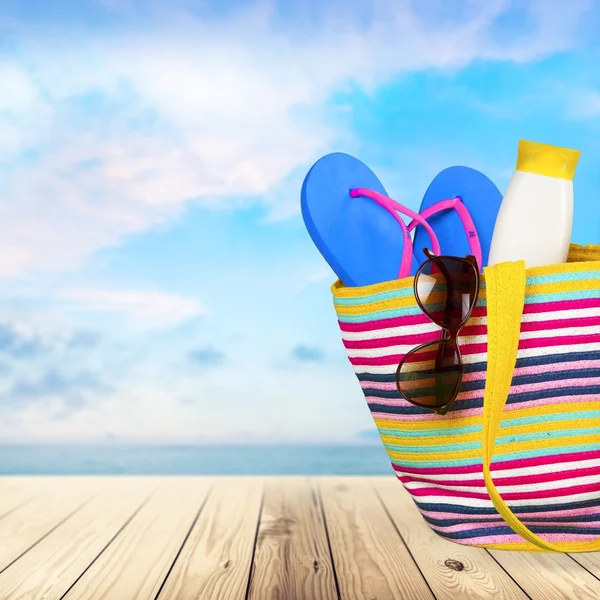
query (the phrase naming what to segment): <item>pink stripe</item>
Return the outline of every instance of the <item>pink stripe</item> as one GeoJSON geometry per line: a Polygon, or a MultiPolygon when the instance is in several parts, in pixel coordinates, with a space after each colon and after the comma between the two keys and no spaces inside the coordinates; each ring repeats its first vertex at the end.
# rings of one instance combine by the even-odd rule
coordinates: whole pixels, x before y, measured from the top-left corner
{"type": "MultiPolygon", "coordinates": [[[[429,323],[431,321],[423,314],[418,314],[370,321],[362,323],[350,323],[338,321],[340,330],[350,332],[366,332],[375,330],[429,323]]],[[[542,303],[531,303],[524,305],[523,314],[532,314],[557,311],[583,309],[600,307],[600,298],[550,302],[542,303]]],[[[471,316],[478,319],[486,316],[486,307],[476,307],[471,316]]]]}
{"type": "Polygon", "coordinates": [[[383,338],[379,338],[364,340],[348,340],[342,339],[344,346],[348,349],[366,349],[381,348],[399,345],[412,345],[416,346],[424,343],[440,339],[440,330],[436,330],[418,334],[398,335],[393,337],[383,338]]]}
{"type": "MultiPolygon", "coordinates": [[[[493,461],[491,468],[491,472],[513,469],[527,468],[541,465],[558,464],[568,462],[575,462],[600,458],[600,449],[593,451],[560,454],[534,457],[523,459],[493,461]]],[[[440,467],[426,467],[404,466],[400,467],[394,464],[393,468],[398,472],[409,474],[435,475],[444,474],[450,475],[455,474],[482,473],[482,465],[480,464],[440,467]]]]}
{"type": "MultiPolygon", "coordinates": [[[[476,537],[458,540],[451,540],[467,545],[480,545],[513,544],[523,543],[525,540],[516,534],[510,535],[500,535],[494,536],[476,537]]],[[[544,534],[541,538],[549,542],[592,541],[598,537],[593,534],[544,534]]]]}
{"type": "MultiPolygon", "coordinates": [[[[512,394],[533,392],[552,389],[561,389],[569,387],[575,387],[583,385],[588,386],[592,386],[600,384],[600,377],[585,378],[575,377],[576,378],[557,380],[545,381],[527,384],[522,384],[510,387],[510,393],[512,394]]],[[[482,393],[480,397],[484,397],[482,393]]]]}
{"type": "MultiPolygon", "coordinates": [[[[521,332],[525,332],[544,331],[578,327],[578,328],[591,327],[600,327],[600,316],[594,316],[592,317],[582,317],[541,321],[523,322],[520,328],[521,332]]],[[[461,336],[468,336],[483,335],[487,334],[487,324],[480,325],[466,326],[461,332],[461,336]]]]}
{"type": "Polygon", "coordinates": [[[524,305],[523,314],[529,314],[540,313],[567,310],[571,310],[600,307],[600,298],[590,298],[588,299],[572,300],[547,302],[543,303],[529,303],[524,305]]]}
{"type": "MultiPolygon", "coordinates": [[[[506,526],[505,520],[499,519],[497,520],[484,523],[466,523],[447,526],[441,526],[429,523],[428,524],[433,530],[442,533],[449,533],[469,531],[480,530],[483,528],[491,528],[495,527],[506,526]]],[[[526,519],[521,519],[522,522],[530,528],[533,526],[546,526],[579,527],[583,534],[586,529],[600,526],[600,520],[596,521],[578,522],[571,523],[546,521],[538,521],[526,519]]]]}
{"type": "MultiPolygon", "coordinates": [[[[539,391],[564,389],[564,388],[596,385],[600,384],[600,378],[588,378],[584,379],[578,378],[553,381],[549,381],[511,386],[510,390],[510,394],[528,393],[534,393],[539,391]]],[[[367,395],[365,397],[368,404],[375,404],[385,406],[409,408],[412,404],[402,398],[382,398],[377,396],[367,395]]],[[[479,389],[459,393],[457,397],[457,402],[483,399],[485,390],[479,389]]],[[[544,403],[559,404],[561,399],[547,398],[543,398],[544,403]]],[[[526,400],[528,406],[531,402],[535,402],[538,400],[526,400]]]]}
{"type": "Polygon", "coordinates": [[[554,337],[550,337],[520,340],[519,345],[519,349],[525,349],[558,346],[569,346],[579,344],[588,344],[600,342],[600,334],[595,334],[591,335],[583,333],[581,335],[554,337]]]}
{"type": "MultiPolygon", "coordinates": [[[[364,380],[359,382],[362,389],[370,389],[388,391],[396,391],[397,387],[395,382],[387,382],[365,381],[364,380]]],[[[463,381],[467,381],[464,378],[463,381]]]]}
{"type": "MultiPolygon", "coordinates": [[[[395,382],[386,382],[364,381],[360,381],[360,385],[362,389],[370,389],[388,391],[396,391],[397,387],[395,382]]],[[[466,382],[466,379],[462,380],[466,382]]]]}
{"type": "Polygon", "coordinates": [[[568,319],[563,319],[544,321],[526,322],[521,324],[521,332],[560,329],[574,327],[587,327],[600,326],[600,317],[595,316],[593,317],[574,318],[568,319]]]}
{"type": "MultiPolygon", "coordinates": [[[[363,340],[347,340],[343,339],[344,346],[348,349],[363,349],[382,348],[400,345],[417,345],[438,339],[440,335],[439,331],[432,331],[419,334],[410,334],[402,335],[403,331],[400,331],[398,335],[384,338],[379,338],[363,340]]],[[[543,331],[574,327],[600,327],[600,317],[590,317],[538,322],[527,322],[521,324],[521,332],[543,331]]],[[[461,338],[466,338],[474,336],[483,335],[487,334],[487,325],[467,326],[461,332],[461,338]]],[[[406,330],[410,331],[411,327],[402,327],[402,330],[406,330]]],[[[580,335],[584,335],[583,331],[580,335]]]]}
{"type": "MultiPolygon", "coordinates": [[[[437,420],[442,421],[445,420],[435,413],[431,412],[420,414],[397,414],[378,412],[372,412],[373,418],[395,421],[409,422],[418,421],[426,421],[437,420]]],[[[463,418],[482,415],[483,407],[471,409],[452,411],[451,416],[453,418],[446,420],[452,420],[458,418],[463,418]]]]}
{"type": "Polygon", "coordinates": [[[407,408],[414,406],[406,400],[400,397],[396,398],[383,398],[372,396],[365,396],[366,400],[369,405],[375,404],[377,405],[394,407],[407,408]]]}
{"type": "MultiPolygon", "coordinates": [[[[574,371],[600,368],[600,360],[586,360],[584,361],[576,361],[565,363],[561,362],[553,363],[546,365],[539,365],[515,368],[512,376],[540,375],[557,372],[566,371],[574,371]]],[[[476,372],[463,374],[463,381],[467,382],[485,379],[486,375],[486,370],[476,372]]]]}
{"type": "MultiPolygon", "coordinates": [[[[394,398],[383,398],[369,395],[364,397],[369,405],[377,405],[404,408],[408,408],[412,406],[408,401],[400,397],[394,398]]],[[[476,391],[463,392],[459,393],[457,400],[458,404],[462,401],[482,399],[483,398],[484,390],[474,390],[476,391]]]]}
{"type": "MultiPolygon", "coordinates": [[[[493,478],[494,482],[496,486],[510,486],[531,485],[570,479],[600,474],[600,466],[547,473],[535,475],[527,475],[519,477],[505,477],[493,478]]],[[[437,486],[460,486],[481,488],[485,489],[485,485],[483,476],[470,480],[455,480],[451,479],[445,480],[431,480],[424,477],[404,476],[398,477],[403,483],[410,482],[418,482],[435,484],[437,486]]]]}
{"type": "Polygon", "coordinates": [[[552,464],[558,464],[566,462],[573,462],[600,458],[600,449],[591,451],[557,454],[553,455],[532,457],[524,459],[508,460],[495,460],[491,466],[491,471],[500,471],[510,469],[515,469],[552,464]]]}
{"type": "MultiPolygon", "coordinates": [[[[520,340],[519,345],[520,350],[536,348],[573,346],[579,344],[600,343],[600,334],[590,335],[586,335],[582,334],[577,336],[564,336],[559,338],[553,337],[520,340]]],[[[395,354],[379,357],[349,357],[350,362],[355,366],[382,366],[397,365],[404,356],[403,354],[395,354]]],[[[480,354],[487,352],[487,343],[478,343],[476,344],[461,344],[460,348],[463,355],[480,354]]]]}
{"type": "MultiPolygon", "coordinates": [[[[592,484],[555,489],[524,492],[510,492],[502,494],[502,498],[507,502],[513,500],[522,500],[552,498],[569,496],[593,492],[600,492],[600,481],[592,484]]],[[[485,500],[489,500],[488,493],[458,491],[439,488],[426,488],[410,489],[406,488],[412,496],[421,497],[438,496],[458,498],[468,498],[485,500]]]]}
{"type": "Polygon", "coordinates": [[[592,402],[596,402],[600,399],[597,394],[589,394],[585,395],[560,396],[553,398],[547,398],[532,400],[528,400],[521,402],[513,403],[505,405],[505,411],[510,411],[525,408],[531,408],[541,406],[575,403],[592,402]]]}
{"type": "MultiPolygon", "coordinates": [[[[571,387],[600,385],[600,377],[596,378],[576,378],[570,379],[545,381],[527,384],[522,384],[510,387],[510,394],[531,393],[547,390],[554,390],[567,388],[571,387]]],[[[484,389],[460,392],[457,398],[457,402],[471,400],[483,399],[484,395],[484,389]]],[[[367,400],[381,404],[385,404],[389,401],[393,407],[399,401],[395,399],[384,399],[371,396],[366,396],[367,400]]]]}
{"type": "MultiPolygon", "coordinates": [[[[554,363],[546,365],[540,365],[525,367],[514,368],[514,376],[539,375],[563,371],[574,371],[600,368],[600,360],[589,360],[587,361],[574,361],[567,364],[563,363],[554,363]]],[[[396,391],[396,382],[383,382],[362,380],[360,384],[363,389],[372,389],[390,391],[396,391]]],[[[486,370],[463,374],[463,382],[467,382],[480,381],[486,379],[486,370]]]]}
{"type": "MultiPolygon", "coordinates": [[[[600,503],[599,505],[581,508],[564,510],[543,511],[528,513],[519,513],[517,509],[515,512],[516,516],[531,518],[549,518],[570,517],[591,515],[600,514],[600,503]]],[[[464,513],[466,514],[435,511],[419,510],[422,515],[435,519],[444,520],[456,520],[462,518],[466,520],[482,520],[495,518],[495,515],[489,515],[474,513],[464,513]]]]}
{"type": "MultiPolygon", "coordinates": [[[[521,409],[563,404],[575,404],[587,402],[596,402],[600,399],[597,394],[589,394],[587,395],[569,395],[518,402],[506,404],[504,410],[508,412],[521,409]]],[[[444,421],[440,417],[433,412],[418,414],[397,414],[372,411],[373,418],[393,421],[404,422],[427,421],[435,420],[444,421]]],[[[483,411],[482,407],[452,411],[450,420],[461,418],[473,417],[482,415],[483,411]]],[[[406,407],[409,405],[400,405],[398,402],[397,407],[406,407]]]]}

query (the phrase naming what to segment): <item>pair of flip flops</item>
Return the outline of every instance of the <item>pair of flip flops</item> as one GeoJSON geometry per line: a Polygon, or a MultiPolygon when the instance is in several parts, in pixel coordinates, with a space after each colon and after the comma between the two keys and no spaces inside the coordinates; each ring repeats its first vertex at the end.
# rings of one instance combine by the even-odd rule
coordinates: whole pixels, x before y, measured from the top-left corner
{"type": "MultiPolygon", "coordinates": [[[[351,196],[350,192],[360,187],[387,196],[387,192],[375,174],[362,161],[343,153],[332,153],[318,160],[309,171],[302,186],[301,197],[302,214],[308,231],[316,246],[339,278],[346,286],[363,286],[396,279],[405,253],[405,245],[411,243],[400,227],[397,218],[383,205],[366,198],[351,196]]],[[[464,205],[475,227],[481,249],[481,269],[487,265],[492,235],[502,196],[491,180],[481,173],[468,167],[456,166],[445,169],[436,176],[425,193],[419,212],[423,213],[441,201],[459,197],[464,205]]],[[[465,231],[464,222],[456,210],[441,210],[426,219],[437,238],[442,254],[463,257],[471,253],[473,232],[465,231]]],[[[417,225],[412,246],[412,261],[410,273],[414,274],[425,259],[423,248],[432,248],[431,234],[421,225],[417,225]]]]}

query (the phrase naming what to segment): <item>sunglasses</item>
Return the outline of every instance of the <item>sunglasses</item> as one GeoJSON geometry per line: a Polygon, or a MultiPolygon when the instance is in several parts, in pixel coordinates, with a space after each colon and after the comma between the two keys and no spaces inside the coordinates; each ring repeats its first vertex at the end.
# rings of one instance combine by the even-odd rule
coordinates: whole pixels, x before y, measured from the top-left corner
{"type": "Polygon", "coordinates": [[[458,341],[458,335],[470,317],[478,299],[480,281],[477,260],[471,255],[461,258],[449,256],[437,256],[427,249],[423,249],[427,259],[416,273],[414,280],[414,296],[421,310],[430,320],[442,329],[441,339],[418,346],[405,355],[398,365],[396,373],[396,383],[399,394],[413,405],[432,410],[441,415],[446,414],[456,400],[462,382],[463,370],[462,358],[458,341]]]}

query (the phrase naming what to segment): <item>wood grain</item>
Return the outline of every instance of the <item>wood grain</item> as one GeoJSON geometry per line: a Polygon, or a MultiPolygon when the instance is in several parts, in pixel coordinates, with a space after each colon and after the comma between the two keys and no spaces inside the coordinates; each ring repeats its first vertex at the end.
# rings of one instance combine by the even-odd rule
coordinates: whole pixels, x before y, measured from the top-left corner
{"type": "Polygon", "coordinates": [[[0,520],[28,502],[43,488],[42,482],[33,482],[30,480],[11,478],[0,478],[0,520]]]}
{"type": "Polygon", "coordinates": [[[249,594],[249,600],[336,600],[337,594],[333,569],[324,525],[317,494],[308,478],[277,478],[266,483],[263,504],[249,594]]]}
{"type": "MultiPolygon", "coordinates": [[[[77,579],[119,531],[152,490],[146,481],[130,478],[122,480],[102,481],[103,491],[80,509],[45,538],[0,574],[0,599],[5,600],[59,600],[77,579]]],[[[77,493],[77,485],[74,481],[72,488],[62,490],[66,497],[77,493]]]]}
{"type": "Polygon", "coordinates": [[[169,478],[142,508],[125,529],[67,593],[63,600],[90,600],[109,599],[146,600],[155,598],[169,570],[210,490],[211,479],[199,478],[169,478]]]}
{"type": "Polygon", "coordinates": [[[319,485],[342,599],[353,600],[390,600],[405,598],[413,600],[430,599],[434,597],[374,491],[369,481],[364,478],[355,477],[319,479],[319,485]]]}
{"type": "Polygon", "coordinates": [[[600,552],[595,552],[591,553],[574,553],[569,555],[574,561],[581,565],[586,569],[591,572],[594,576],[600,580],[600,552]]]}
{"type": "Polygon", "coordinates": [[[218,478],[207,502],[196,523],[159,596],[160,600],[189,599],[232,600],[243,600],[246,594],[261,503],[263,486],[262,480],[244,477],[218,478]]]}
{"type": "Polygon", "coordinates": [[[248,590],[248,600],[335,600],[337,581],[342,600],[437,599],[441,600],[479,598],[551,600],[600,598],[600,553],[570,555],[490,551],[458,545],[445,540],[430,530],[401,486],[392,476],[383,478],[355,477],[305,478],[185,477],[0,477],[0,507],[10,511],[0,518],[0,600],[141,600],[170,599],[244,600],[248,590]],[[215,484],[203,505],[211,480],[215,484]]]}
{"type": "Polygon", "coordinates": [[[24,484],[26,489],[37,492],[36,496],[24,503],[0,520],[0,573],[11,563],[45,536],[77,510],[98,491],[100,484],[97,479],[90,480],[74,481],[66,479],[58,479],[54,482],[48,482],[48,485],[39,485],[35,488],[30,485],[24,484]]]}
{"type": "Polygon", "coordinates": [[[567,555],[555,553],[532,553],[490,550],[490,553],[519,584],[533,600],[563,600],[567,599],[588,600],[598,600],[600,596],[600,581],[594,577],[567,555]]]}
{"type": "Polygon", "coordinates": [[[416,562],[438,600],[500,598],[509,600],[519,600],[528,598],[525,594],[494,560],[489,554],[480,549],[453,543],[439,536],[430,528],[421,515],[409,495],[395,477],[372,478],[377,493],[411,551],[416,562]]]}

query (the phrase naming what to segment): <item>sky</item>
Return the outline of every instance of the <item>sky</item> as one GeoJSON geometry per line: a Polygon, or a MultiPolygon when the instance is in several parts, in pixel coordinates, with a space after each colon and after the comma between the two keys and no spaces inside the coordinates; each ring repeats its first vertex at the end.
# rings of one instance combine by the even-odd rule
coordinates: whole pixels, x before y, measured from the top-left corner
{"type": "Polygon", "coordinates": [[[300,214],[300,184],[311,165],[324,154],[340,150],[360,158],[376,172],[391,196],[416,210],[430,181],[445,167],[460,164],[482,170],[504,192],[514,168],[519,138],[581,149],[575,184],[574,242],[600,244],[600,78],[599,3],[591,0],[487,0],[252,1],[154,0],[1,0],[0,11],[0,442],[189,443],[357,443],[372,438],[375,428],[341,343],[329,288],[336,278],[309,239],[300,214]]]}

